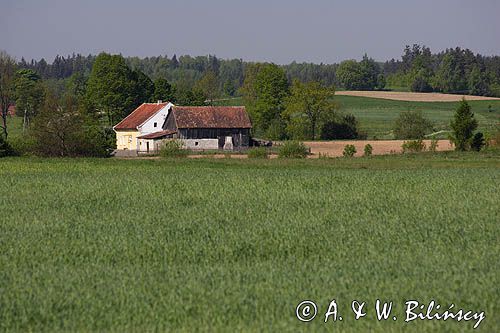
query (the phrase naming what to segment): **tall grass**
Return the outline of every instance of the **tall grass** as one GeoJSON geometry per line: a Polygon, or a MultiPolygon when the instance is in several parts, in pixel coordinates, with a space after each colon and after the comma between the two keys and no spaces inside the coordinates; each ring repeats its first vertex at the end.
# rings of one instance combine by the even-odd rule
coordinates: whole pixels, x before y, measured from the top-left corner
{"type": "Polygon", "coordinates": [[[385,158],[321,160],[150,160],[60,160],[12,158],[0,160],[0,215],[0,331],[278,331],[282,332],[347,330],[352,331],[459,331],[472,329],[470,323],[423,321],[405,324],[401,302],[406,299],[431,300],[487,312],[480,329],[486,332],[498,331],[500,268],[499,228],[500,172],[498,155],[451,153],[443,156],[402,156],[385,158]],[[295,306],[303,299],[315,299],[323,312],[334,297],[338,302],[345,321],[325,324],[320,317],[308,325],[295,319],[295,306]],[[378,298],[396,301],[397,322],[376,322],[372,303],[378,298]],[[367,319],[354,321],[349,304],[353,299],[366,300],[370,307],[367,319]]]}

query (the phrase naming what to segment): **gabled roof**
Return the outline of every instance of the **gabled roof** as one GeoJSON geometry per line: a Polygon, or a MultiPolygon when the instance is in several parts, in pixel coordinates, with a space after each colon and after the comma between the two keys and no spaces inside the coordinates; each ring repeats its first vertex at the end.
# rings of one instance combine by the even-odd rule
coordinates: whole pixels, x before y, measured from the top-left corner
{"type": "Polygon", "coordinates": [[[116,125],[114,127],[115,130],[136,130],[137,128],[162,109],[169,104],[168,102],[166,103],[144,103],[141,105],[121,121],[116,125]]]}
{"type": "Polygon", "coordinates": [[[244,106],[235,106],[231,107],[227,106],[218,107],[210,106],[199,107],[185,106],[174,106],[172,109],[172,113],[175,118],[177,128],[252,128],[251,122],[244,106]]]}
{"type": "Polygon", "coordinates": [[[170,130],[165,130],[157,132],[156,132],[144,135],[137,137],[139,139],[154,139],[163,137],[177,133],[176,131],[170,130]]]}

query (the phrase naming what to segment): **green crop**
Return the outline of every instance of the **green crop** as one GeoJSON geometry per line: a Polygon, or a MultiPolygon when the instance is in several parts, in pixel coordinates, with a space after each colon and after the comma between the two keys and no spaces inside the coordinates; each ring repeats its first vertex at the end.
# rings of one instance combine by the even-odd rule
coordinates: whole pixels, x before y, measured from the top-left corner
{"type": "Polygon", "coordinates": [[[188,159],[122,160],[6,158],[0,163],[0,331],[256,331],[289,332],[306,331],[472,331],[473,322],[431,321],[403,322],[403,300],[437,301],[487,313],[480,329],[486,332],[500,331],[500,261],[500,159],[498,154],[467,153],[462,155],[450,152],[443,154],[314,160],[192,160],[188,159]],[[395,301],[399,321],[377,322],[374,315],[373,304],[377,298],[395,301]],[[314,299],[320,307],[320,314],[312,323],[301,323],[295,317],[295,306],[304,299],[314,299]],[[322,313],[335,297],[345,321],[324,323],[322,313]],[[367,318],[354,321],[349,302],[355,299],[370,302],[367,318]]]}

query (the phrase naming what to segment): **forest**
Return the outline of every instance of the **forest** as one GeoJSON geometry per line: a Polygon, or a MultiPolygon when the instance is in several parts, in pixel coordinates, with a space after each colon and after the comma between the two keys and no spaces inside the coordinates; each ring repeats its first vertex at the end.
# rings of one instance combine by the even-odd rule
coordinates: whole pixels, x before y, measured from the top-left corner
{"type": "MultiPolygon", "coordinates": [[[[393,59],[383,62],[378,62],[364,55],[361,61],[346,60],[338,64],[292,63],[280,66],[285,72],[290,83],[295,79],[304,82],[317,81],[326,86],[333,86],[337,89],[358,90],[368,90],[383,89],[422,92],[436,92],[479,95],[500,97],[500,56],[485,56],[459,47],[447,49],[438,53],[432,53],[428,47],[416,44],[406,46],[400,59],[393,59]]],[[[243,86],[246,68],[254,63],[236,59],[221,59],[213,55],[195,57],[187,55],[170,57],[166,55],[142,58],[128,57],[124,58],[128,66],[145,74],[152,80],[165,79],[180,90],[193,89],[208,71],[216,75],[216,95],[221,96],[237,96],[241,94],[240,88],[243,86]]],[[[57,81],[67,79],[77,72],[86,76],[90,74],[96,55],[83,56],[77,53],[66,57],[57,55],[51,64],[44,59],[26,61],[23,57],[18,63],[19,68],[32,69],[44,79],[57,81]]]]}

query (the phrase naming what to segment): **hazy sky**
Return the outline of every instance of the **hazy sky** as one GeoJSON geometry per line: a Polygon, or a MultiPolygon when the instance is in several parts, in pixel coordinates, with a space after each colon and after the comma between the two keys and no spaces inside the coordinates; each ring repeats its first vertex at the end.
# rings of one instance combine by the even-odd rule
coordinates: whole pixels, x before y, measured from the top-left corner
{"type": "Polygon", "coordinates": [[[487,55],[500,54],[500,0],[311,0],[307,1],[285,0],[255,0],[249,1],[227,0],[79,0],[0,0],[0,48],[19,59],[23,56],[27,59],[44,57],[51,62],[56,54],[66,55],[71,53],[94,54],[104,51],[131,56],[145,56],[182,54],[199,55],[215,54],[219,57],[282,63],[288,63],[294,60],[330,63],[349,58],[360,58],[365,52],[377,60],[399,58],[406,44],[420,43],[429,46],[434,52],[450,47],[460,46],[487,55]]]}

